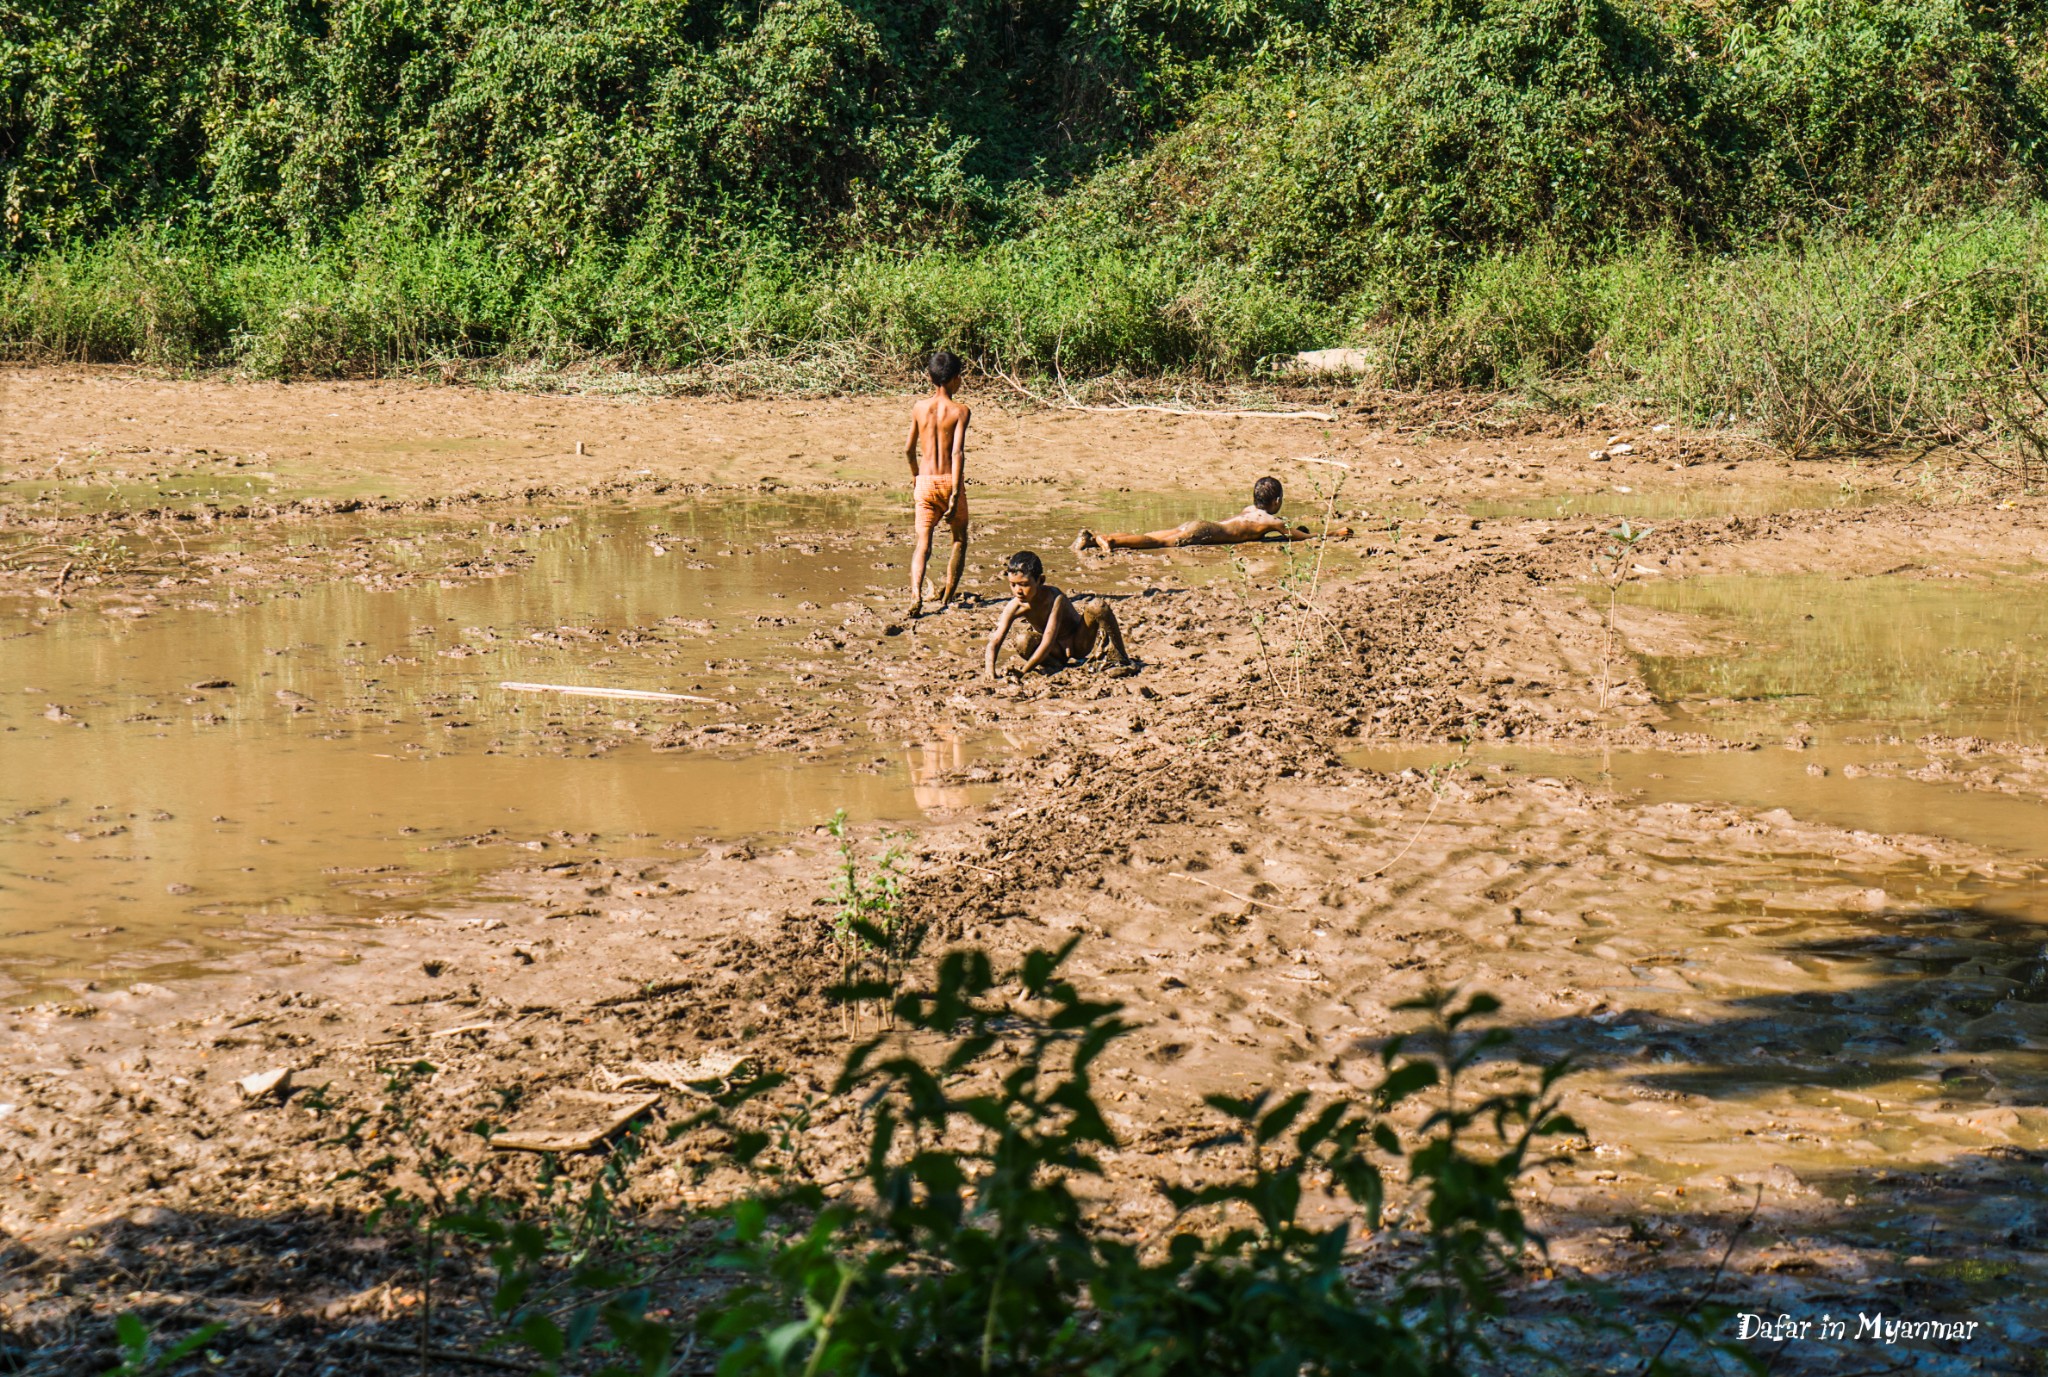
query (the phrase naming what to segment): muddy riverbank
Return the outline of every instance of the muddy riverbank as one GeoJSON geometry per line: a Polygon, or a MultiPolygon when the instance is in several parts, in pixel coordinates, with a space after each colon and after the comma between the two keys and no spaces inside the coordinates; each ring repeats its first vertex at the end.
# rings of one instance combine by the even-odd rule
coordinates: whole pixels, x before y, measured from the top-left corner
{"type": "MultiPolygon", "coordinates": [[[[1153,1181],[1203,1172],[1204,1093],[1269,1084],[1334,1092],[1361,1084],[1401,1002],[1432,985],[1490,989],[1525,1056],[1576,1061],[1566,1103],[1588,1134],[1530,1184],[1554,1254],[1516,1299],[1534,1333],[1576,1305],[1560,1288],[1590,1276],[1644,1298],[1705,1286],[1738,1221],[1755,1212],[1720,1290],[1750,1311],[1863,1307],[1984,1321],[1978,1343],[1915,1348],[1916,1371],[2007,1371],[2039,1347],[2048,1127],[2047,914],[2041,665],[2048,503],[1989,491],[1967,468],[1799,464],[1671,431],[1415,436],[1324,399],[1336,423],[1019,412],[982,398],[973,466],[978,534],[964,606],[905,624],[897,401],[740,404],[521,397],[386,384],[278,388],[13,369],[0,436],[5,685],[0,747],[26,766],[1,795],[0,1226],[8,1339],[48,1371],[97,1371],[112,1314],[225,1318],[224,1369],[368,1371],[359,1343],[409,1323],[407,1260],[357,1227],[348,1153],[304,1090],[370,1105],[395,1060],[430,1060],[429,1115],[454,1130],[521,1089],[601,1088],[629,1062],[745,1055],[821,1087],[846,1045],[825,916],[837,851],[816,825],[844,806],[865,855],[881,831],[907,832],[905,915],[931,935],[1011,954],[1081,935],[1075,974],[1143,1023],[1101,1078],[1120,1145],[1102,1203],[1139,1229],[1166,1217],[1153,1181]],[[1140,670],[992,684],[978,673],[1000,557],[1023,545],[1046,552],[1055,582],[1116,598],[1140,670]],[[1360,533],[1309,567],[1277,550],[1081,558],[1062,548],[1080,524],[1166,524],[1278,473],[1304,519],[1331,472],[1305,455],[1353,465],[1333,505],[1360,533]],[[652,707],[525,698],[497,686],[528,679],[672,691],[710,700],[652,707]],[[1610,609],[1597,584],[1618,515],[1649,522],[1610,609]],[[236,1082],[283,1068],[301,1092],[249,1100],[236,1082]],[[249,493],[193,487],[203,464],[250,476],[249,493]]],[[[648,1161],[634,1203],[675,1212],[716,1196],[683,1142],[648,1161]]],[[[1843,1370],[1841,1351],[1785,1352],[1778,1371],[1843,1370]]],[[[818,1123],[820,1152],[849,1150],[852,1122],[818,1123]]]]}

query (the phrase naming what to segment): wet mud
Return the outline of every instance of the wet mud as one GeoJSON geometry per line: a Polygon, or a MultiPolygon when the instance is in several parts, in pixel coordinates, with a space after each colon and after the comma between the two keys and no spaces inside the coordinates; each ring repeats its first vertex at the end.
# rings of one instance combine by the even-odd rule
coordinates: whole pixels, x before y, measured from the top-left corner
{"type": "MultiPolygon", "coordinates": [[[[1983,1321],[1985,1338],[1897,1350],[1920,1371],[2018,1371],[2039,1352],[2048,1149],[2048,843],[2040,598],[2048,506],[1919,469],[1787,467],[1711,435],[1416,435],[1375,426],[991,412],[963,604],[905,624],[895,403],[725,404],[315,389],[235,394],[115,375],[15,374],[36,404],[0,441],[9,481],[92,403],[159,398],[137,445],[287,448],[262,426],[309,412],[266,513],[187,520],[59,497],[11,506],[0,746],[31,767],[0,785],[0,971],[0,1165],[6,1325],[44,1345],[50,1371],[89,1371],[96,1324],[123,1308],[232,1321],[231,1370],[365,1370],[354,1344],[408,1324],[404,1258],[360,1231],[329,1126],[298,1096],[249,1102],[235,1082],[267,1069],[363,1101],[396,1056],[432,1060],[431,1112],[452,1126],[488,1111],[504,1087],[601,1089],[627,1061],[744,1052],[820,1088],[846,1045],[825,907],[837,850],[816,825],[844,806],[864,852],[880,831],[908,832],[904,912],[934,950],[965,940],[1008,954],[1081,936],[1076,974],[1143,1024],[1100,1078],[1119,1146],[1101,1204],[1138,1229],[1167,1216],[1153,1183],[1214,1169],[1204,1093],[1273,1084],[1334,1093],[1364,1085],[1401,1002],[1434,985],[1492,990],[1515,1046],[1488,1074],[1569,1055],[1566,1107],[1587,1131],[1529,1184],[1552,1256],[1513,1296],[1522,1332],[1569,1354],[1570,1285],[1591,1278],[1642,1301],[1707,1291],[1755,1312],[1843,1307],[1983,1321]],[[1021,545],[1046,552],[1055,583],[1113,598],[1139,669],[992,682],[979,674],[1000,556],[1021,545]],[[1076,558],[1063,549],[1078,525],[1169,525],[1275,470],[1301,518],[1314,506],[1312,453],[1353,465],[1334,506],[1359,533],[1309,564],[1298,550],[1076,558]],[[339,396],[484,437],[473,449],[392,456],[334,476],[429,512],[294,508],[300,475],[404,425],[311,415],[339,396]],[[510,448],[516,417],[613,424],[641,474],[542,465],[510,448]],[[1617,511],[1559,510],[1565,498],[1620,486],[1670,493],[1613,601],[1592,582],[1617,511]],[[678,692],[712,700],[654,705],[505,693],[508,679],[678,692]],[[64,581],[47,552],[112,535],[147,555],[64,581]],[[1847,484],[1913,500],[1807,500],[1847,484]],[[1742,496],[1690,498],[1714,474],[1742,496]]],[[[716,1200],[685,1140],[651,1162],[634,1202],[668,1212],[716,1200]]],[[[1854,1353],[1784,1352],[1776,1371],[1840,1371],[1854,1353]]],[[[854,1151],[857,1123],[815,1124],[820,1153],[854,1151]]]]}

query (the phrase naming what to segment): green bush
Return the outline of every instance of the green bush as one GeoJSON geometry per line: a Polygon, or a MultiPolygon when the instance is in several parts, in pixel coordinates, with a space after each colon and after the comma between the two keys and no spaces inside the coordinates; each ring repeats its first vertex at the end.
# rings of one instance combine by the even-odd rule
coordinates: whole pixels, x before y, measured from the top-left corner
{"type": "MultiPolygon", "coordinates": [[[[1379,1084],[1358,1098],[1210,1096],[1223,1122],[1209,1184],[1160,1186],[1176,1217],[1164,1234],[1145,1238],[1112,1225],[1089,1197],[1116,1138],[1095,1100],[1097,1060],[1130,1030],[1115,1005],[1088,999],[1060,974],[1073,943],[999,974],[978,950],[947,954],[931,987],[902,994],[889,982],[844,988],[842,999],[892,999],[895,1027],[850,1051],[831,1096],[859,1106],[870,1140],[857,1177],[821,1183],[798,1118],[768,1130],[744,1127],[748,1108],[780,1084],[766,1077],[723,1094],[730,1154],[775,1184],[730,1206],[720,1266],[729,1276],[699,1313],[692,1347],[707,1340],[725,1377],[774,1374],[1087,1373],[1097,1377],[1284,1373],[1454,1377],[1495,1354],[1504,1285],[1541,1246],[1515,1205],[1514,1185],[1551,1139],[1579,1131],[1555,1109],[1556,1066],[1519,1088],[1475,1095],[1462,1086],[1474,1066],[1508,1048],[1506,1033],[1472,1028],[1499,1006],[1488,997],[1432,996],[1408,1006],[1428,1019],[1420,1050],[1398,1038],[1385,1049],[1379,1084]],[[1377,1233],[1399,1239],[1376,1281],[1359,1276],[1360,1248],[1377,1233]],[[1390,1175],[1405,1198],[1398,1223],[1387,1214],[1390,1175]]],[[[489,1303],[508,1337],[555,1365],[609,1352],[608,1373],[666,1374],[684,1334],[651,1316],[645,1272],[594,1247],[579,1203],[566,1232],[505,1201],[459,1190],[428,1226],[431,1234],[488,1248],[498,1279],[489,1303]]],[[[1717,1316],[1686,1311],[1672,1324],[1698,1339],[1717,1316]]],[[[1644,1371],[1680,1371],[1660,1354],[1644,1371]]]]}
{"type": "Polygon", "coordinates": [[[935,3],[872,6],[856,0],[745,0],[720,7],[672,0],[5,0],[0,5],[0,248],[17,255],[147,220],[196,221],[228,242],[323,239],[363,208],[423,213],[448,228],[485,234],[538,263],[558,263],[589,243],[619,244],[651,232],[671,251],[717,242],[733,229],[774,234],[793,244],[920,243],[1000,222],[1006,186],[1063,180],[1166,123],[1193,97],[1279,32],[1299,32],[1322,13],[1315,0],[1268,3],[935,3]]]}
{"type": "Polygon", "coordinates": [[[906,1031],[951,1039],[943,1056],[928,1062],[879,1037],[852,1052],[835,1091],[868,1104],[874,1125],[863,1191],[835,1197],[807,1184],[734,1207],[732,1260],[755,1279],[723,1300],[704,1321],[726,1374],[986,1372],[1455,1374],[1488,1345],[1484,1321],[1500,1309],[1499,1287],[1534,1242],[1513,1200],[1512,1185],[1545,1137],[1577,1131],[1547,1097],[1555,1070],[1531,1089],[1468,1100],[1457,1091],[1459,1074],[1506,1041],[1502,1033],[1457,1037],[1463,1024],[1498,1007],[1488,998],[1424,1001],[1438,1044],[1430,1057],[1404,1059],[1399,1041],[1388,1048],[1383,1081],[1361,1101],[1212,1096],[1249,1168],[1210,1186],[1162,1188],[1181,1218],[1166,1237],[1139,1242],[1109,1231],[1084,1205],[1085,1181],[1102,1173],[1097,1151],[1117,1145],[1092,1096],[1092,1065],[1127,1030],[1114,1005],[1090,1001],[1058,976],[1063,952],[1036,952],[1000,980],[982,953],[954,953],[943,960],[935,988],[897,999],[896,1014],[906,1031]],[[1359,1287],[1346,1271],[1356,1237],[1383,1227],[1387,1168],[1404,1165],[1416,1190],[1421,1253],[1385,1291],[1359,1287]],[[1443,1100],[1406,1148],[1386,1113],[1432,1090],[1443,1100]],[[1309,1223],[1303,1212],[1313,1196],[1335,1206],[1335,1223],[1309,1223]]]}

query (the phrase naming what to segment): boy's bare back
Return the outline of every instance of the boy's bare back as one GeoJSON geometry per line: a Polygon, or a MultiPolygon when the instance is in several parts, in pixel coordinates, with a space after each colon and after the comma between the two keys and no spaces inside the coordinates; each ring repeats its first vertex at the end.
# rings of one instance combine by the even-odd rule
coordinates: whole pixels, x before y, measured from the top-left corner
{"type": "Polygon", "coordinates": [[[938,390],[920,399],[914,406],[911,424],[911,446],[914,451],[917,477],[956,477],[957,458],[964,452],[963,436],[971,415],[971,408],[938,390]]]}

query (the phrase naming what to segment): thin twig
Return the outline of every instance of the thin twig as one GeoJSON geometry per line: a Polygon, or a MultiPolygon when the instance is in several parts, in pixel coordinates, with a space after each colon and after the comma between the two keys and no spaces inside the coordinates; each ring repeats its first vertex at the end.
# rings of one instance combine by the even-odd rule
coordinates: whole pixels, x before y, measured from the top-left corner
{"type": "Polygon", "coordinates": [[[529,1373],[541,1370],[531,1365],[490,1355],[446,1347],[424,1347],[414,1344],[402,1344],[361,1337],[355,1341],[358,1347],[375,1352],[407,1357],[425,1356],[444,1361],[465,1362],[507,1371],[529,1373]]]}
{"type": "Polygon", "coordinates": [[[1184,872],[1171,872],[1169,877],[1188,880],[1225,894],[1246,903],[1278,911],[1301,913],[1308,911],[1290,906],[1274,904],[1241,894],[1184,872]]]}
{"type": "Polygon", "coordinates": [[[1749,1230],[1760,1207],[1763,1185],[1758,1183],[1756,1196],[1749,1210],[1731,1234],[1726,1249],[1709,1279],[1705,1291],[1695,1297],[1684,1313],[1676,1320],[1657,1351],[1641,1371],[1646,1374],[1654,1369],[1674,1341],[1684,1325],[1714,1293],[1738,1243],[1749,1230]]]}
{"type": "Polygon", "coordinates": [[[1442,797],[1440,790],[1432,790],[1432,802],[1424,818],[1401,851],[1377,870],[1361,877],[1359,883],[1377,878],[1402,860],[1414,846],[1432,819],[1442,797]]]}

